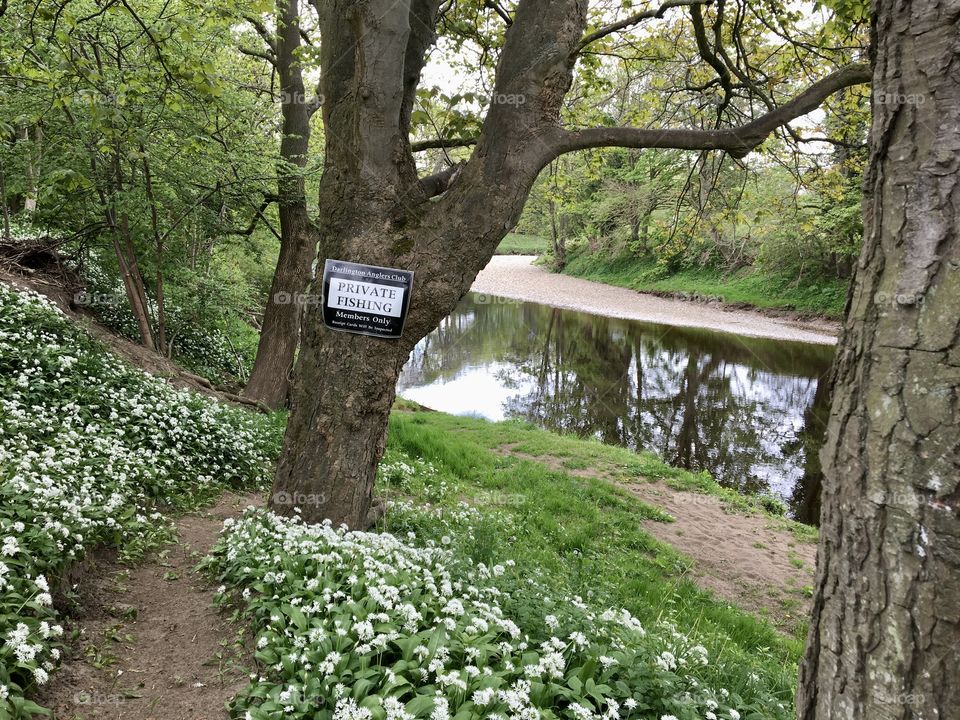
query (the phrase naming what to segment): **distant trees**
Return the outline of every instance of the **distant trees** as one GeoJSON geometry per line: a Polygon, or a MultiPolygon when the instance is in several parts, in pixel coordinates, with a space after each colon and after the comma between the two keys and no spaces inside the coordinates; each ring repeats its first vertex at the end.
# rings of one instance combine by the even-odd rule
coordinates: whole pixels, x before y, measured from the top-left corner
{"type": "MultiPolygon", "coordinates": [[[[121,284],[135,335],[143,345],[169,355],[186,340],[181,328],[169,327],[169,280],[174,279],[176,315],[181,321],[200,310],[204,298],[217,297],[210,309],[227,300],[238,318],[248,301],[241,293],[233,294],[227,270],[218,282],[209,282],[220,250],[244,244],[262,223],[272,175],[262,161],[276,155],[269,137],[274,114],[257,89],[261,80],[258,65],[233,52],[231,8],[221,3],[201,4],[179,2],[100,3],[93,0],[38,0],[10,5],[0,20],[0,163],[6,219],[36,225],[68,241],[62,248],[82,263],[91,263],[121,284]]],[[[99,275],[108,290],[114,281],[99,275]]]]}

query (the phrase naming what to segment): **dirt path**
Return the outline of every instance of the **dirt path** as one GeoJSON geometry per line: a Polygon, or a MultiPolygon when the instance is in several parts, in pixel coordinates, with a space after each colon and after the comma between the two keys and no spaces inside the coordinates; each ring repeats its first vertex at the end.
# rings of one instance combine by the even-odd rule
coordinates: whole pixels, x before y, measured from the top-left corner
{"type": "Polygon", "coordinates": [[[759,513],[750,514],[726,508],[717,496],[675,489],[661,482],[626,480],[613,466],[572,469],[564,466],[562,457],[530,455],[516,451],[511,444],[498,448],[497,452],[542,464],[554,470],[579,477],[600,479],[623,487],[647,504],[662,509],[674,518],[675,522],[642,521],[642,527],[657,539],[675,548],[693,561],[693,581],[716,596],[752,614],[768,618],[777,628],[791,635],[809,617],[810,603],[809,590],[812,586],[816,559],[816,544],[798,539],[788,530],[785,523],[759,513]]]}
{"type": "Polygon", "coordinates": [[[226,718],[225,703],[247,683],[251,664],[244,648],[242,632],[212,607],[213,588],[193,568],[213,545],[226,517],[238,517],[246,506],[263,502],[257,497],[225,494],[215,506],[177,520],[179,542],[162,550],[142,565],[131,567],[105,560],[85,569],[76,589],[81,607],[67,625],[67,634],[80,633],[38,703],[53,710],[56,720],[107,718],[118,720],[210,720],[226,718]]]}
{"type": "Polygon", "coordinates": [[[676,490],[662,483],[634,483],[624,484],[634,494],[648,504],[661,508],[676,519],[671,523],[644,521],[642,526],[651,534],[694,560],[694,582],[734,605],[753,614],[767,617],[779,628],[791,634],[809,616],[810,606],[809,590],[812,586],[816,559],[816,544],[799,540],[789,531],[776,527],[776,521],[760,514],[746,514],[726,509],[718,497],[698,493],[676,490]]]}
{"type": "Polygon", "coordinates": [[[835,345],[839,325],[826,321],[802,321],[771,317],[757,311],[724,309],[705,304],[660,297],[565,275],[551,273],[534,264],[532,256],[495,256],[473,283],[472,290],[476,292],[547,304],[551,306],[621,318],[686,327],[697,327],[749,336],[835,345]]]}

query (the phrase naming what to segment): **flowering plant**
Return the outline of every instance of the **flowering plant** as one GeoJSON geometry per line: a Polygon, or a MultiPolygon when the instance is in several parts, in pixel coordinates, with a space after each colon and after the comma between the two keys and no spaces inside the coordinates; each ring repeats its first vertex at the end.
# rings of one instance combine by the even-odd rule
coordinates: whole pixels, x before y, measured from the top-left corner
{"type": "Polygon", "coordinates": [[[104,545],[121,548],[123,554],[134,554],[165,535],[167,527],[156,506],[184,507],[211,497],[225,486],[244,487],[266,481],[278,444],[278,428],[269,420],[172,387],[133,368],[104,350],[41,295],[13,290],[0,283],[0,718],[26,716],[41,710],[23,696],[35,684],[43,684],[59,658],[57,639],[62,634],[51,597],[65,568],[91,548],[104,545]]]}
{"type": "MultiPolygon", "coordinates": [[[[551,613],[521,624],[503,609],[516,603],[512,595],[525,592],[541,597],[546,589],[535,583],[508,582],[512,564],[490,566],[466,562],[442,541],[419,544],[415,533],[402,538],[388,533],[350,532],[327,525],[311,525],[251,507],[239,521],[230,520],[205,565],[223,583],[218,596],[220,603],[238,602],[256,630],[256,656],[261,668],[232,704],[233,717],[249,720],[288,718],[347,720],[469,720],[534,720],[542,717],[586,720],[675,717],[679,719],[740,717],[737,697],[723,689],[712,690],[697,679],[697,669],[709,662],[708,653],[666,624],[647,631],[625,609],[596,609],[577,597],[560,599],[551,613]]],[[[479,511],[463,506],[451,522],[473,523],[479,511]]]]}

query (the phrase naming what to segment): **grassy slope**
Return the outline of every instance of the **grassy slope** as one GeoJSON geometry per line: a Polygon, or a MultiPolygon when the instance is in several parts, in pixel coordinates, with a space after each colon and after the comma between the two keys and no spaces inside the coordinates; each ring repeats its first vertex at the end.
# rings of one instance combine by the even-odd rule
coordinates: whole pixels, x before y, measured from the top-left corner
{"type": "Polygon", "coordinates": [[[788,309],[835,318],[842,318],[847,288],[847,282],[832,279],[796,286],[793,278],[763,275],[753,271],[726,276],[717,270],[707,269],[686,269],[664,278],[659,277],[660,268],[653,261],[621,256],[616,258],[580,252],[570,254],[565,274],[642,291],[651,291],[717,297],[728,303],[743,303],[764,309],[788,309]]]}
{"type": "Polygon", "coordinates": [[[546,251],[548,243],[546,239],[536,236],[517,233],[509,233],[501,242],[496,251],[497,255],[538,255],[546,251]]]}
{"type": "MultiPolygon", "coordinates": [[[[554,434],[521,423],[496,423],[432,412],[394,412],[388,442],[393,450],[430,461],[452,487],[448,493],[457,500],[466,500],[483,510],[500,510],[512,516],[522,531],[512,537],[499,537],[495,526],[477,540],[476,555],[492,562],[512,557],[522,566],[542,569],[585,597],[598,594],[634,613],[642,622],[651,624],[669,615],[685,633],[696,633],[709,650],[734,664],[741,661],[746,669],[762,667],[766,682],[788,695],[792,690],[802,639],[782,636],[767,623],[710,596],[689,580],[689,560],[643,531],[637,520],[670,518],[608,482],[550,469],[547,465],[494,451],[509,444],[512,453],[560,458],[564,468],[604,467],[623,477],[664,480],[674,486],[722,495],[742,511],[761,511],[751,501],[724,490],[708,478],[666,466],[654,456],[554,434]]],[[[421,503],[432,497],[430,488],[407,488],[399,491],[421,503]]],[[[800,536],[809,539],[813,531],[785,520],[800,536]]]]}

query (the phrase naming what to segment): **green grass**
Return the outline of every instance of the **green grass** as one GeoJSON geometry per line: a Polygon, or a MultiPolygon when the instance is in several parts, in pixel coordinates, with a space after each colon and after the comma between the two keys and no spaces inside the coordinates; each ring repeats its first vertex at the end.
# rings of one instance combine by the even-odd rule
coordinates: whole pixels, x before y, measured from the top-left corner
{"type": "Polygon", "coordinates": [[[548,247],[548,243],[546,239],[538,236],[515,233],[509,233],[501,242],[496,251],[497,255],[539,255],[545,252],[548,247]]]}
{"type": "MultiPolygon", "coordinates": [[[[439,470],[443,491],[439,501],[435,481],[428,487],[383,488],[380,492],[396,492],[418,504],[467,502],[485,511],[501,511],[513,520],[511,536],[500,536],[496,523],[472,541],[483,545],[475,551],[486,563],[515,558],[518,565],[538,571],[573,593],[625,607],[648,625],[669,617],[686,634],[692,634],[730,668],[742,663],[745,674],[761,666],[767,682],[786,698],[792,693],[797,663],[802,650],[802,627],[793,638],[779,633],[766,621],[743,612],[701,590],[692,580],[690,560],[642,529],[639,520],[650,519],[667,522],[673,519],[607,480],[570,474],[565,468],[597,468],[613,478],[663,480],[677,487],[721,495],[736,512],[763,512],[758,501],[730,495],[707,476],[671,468],[652,455],[558,435],[516,422],[496,423],[426,411],[414,413],[412,404],[401,403],[391,419],[388,451],[426,460],[439,470]]],[[[797,529],[798,537],[810,538],[811,529],[797,529]]],[[[779,517],[784,525],[805,527],[779,517]]]]}
{"type": "Polygon", "coordinates": [[[763,274],[751,269],[728,275],[712,268],[688,268],[664,277],[662,268],[651,260],[624,255],[613,257],[578,250],[570,253],[565,273],[574,276],[640,291],[672,293],[722,299],[724,303],[741,303],[764,309],[783,309],[835,318],[842,318],[848,283],[837,279],[819,279],[796,283],[793,277],[763,274]]]}

